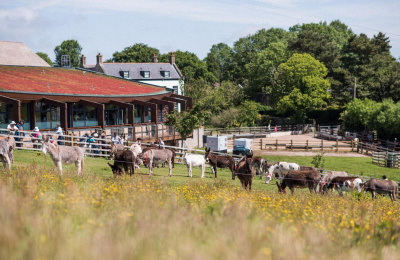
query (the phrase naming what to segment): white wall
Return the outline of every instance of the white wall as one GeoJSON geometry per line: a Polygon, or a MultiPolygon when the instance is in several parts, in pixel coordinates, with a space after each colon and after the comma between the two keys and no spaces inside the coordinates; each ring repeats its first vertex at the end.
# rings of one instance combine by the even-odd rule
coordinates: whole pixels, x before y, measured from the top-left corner
{"type": "Polygon", "coordinates": [[[178,86],[178,95],[182,95],[183,82],[181,82],[178,80],[140,80],[139,82],[158,86],[167,88],[168,89],[173,90],[174,85],[175,86],[178,86]],[[181,85],[182,83],[182,87],[181,85]]]}

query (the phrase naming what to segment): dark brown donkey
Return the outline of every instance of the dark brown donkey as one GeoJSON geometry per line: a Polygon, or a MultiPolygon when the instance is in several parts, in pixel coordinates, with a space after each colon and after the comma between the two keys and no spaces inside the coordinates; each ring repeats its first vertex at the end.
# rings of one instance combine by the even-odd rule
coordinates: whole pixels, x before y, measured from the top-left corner
{"type": "Polygon", "coordinates": [[[232,180],[236,179],[235,178],[234,171],[235,165],[235,161],[233,157],[227,155],[225,156],[218,155],[211,153],[211,152],[210,148],[206,148],[205,151],[205,158],[207,162],[211,165],[212,170],[215,175],[215,178],[217,178],[217,167],[220,168],[228,168],[231,170],[232,174],[232,180]]]}
{"type": "MultiPolygon", "coordinates": [[[[250,154],[246,154],[246,156],[239,162],[238,163],[236,167],[236,174],[241,183],[243,188],[247,190],[251,191],[252,181],[254,177],[255,173],[255,169],[253,166],[253,153],[251,152],[250,154]]],[[[235,179],[234,176],[233,179],[235,179]]]]}
{"type": "Polygon", "coordinates": [[[396,182],[391,180],[376,179],[372,179],[364,183],[364,191],[366,192],[370,191],[373,199],[376,199],[376,193],[383,194],[388,194],[390,197],[392,201],[396,201],[396,199],[398,195],[398,186],[396,182]]]}
{"type": "Polygon", "coordinates": [[[318,184],[320,183],[321,177],[320,173],[318,171],[310,170],[301,170],[299,171],[289,171],[284,177],[280,185],[276,182],[277,185],[280,193],[281,192],[286,193],[286,187],[290,188],[292,195],[294,192],[294,188],[309,188],[309,189],[311,193],[316,192],[318,184]]]}

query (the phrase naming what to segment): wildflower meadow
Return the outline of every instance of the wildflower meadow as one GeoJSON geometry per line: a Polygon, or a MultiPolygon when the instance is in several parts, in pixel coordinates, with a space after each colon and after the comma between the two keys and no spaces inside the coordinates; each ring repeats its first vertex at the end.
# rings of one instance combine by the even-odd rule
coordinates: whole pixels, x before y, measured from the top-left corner
{"type": "Polygon", "coordinates": [[[3,170],[0,174],[0,259],[289,259],[400,259],[400,211],[399,202],[392,203],[389,198],[380,196],[377,200],[372,200],[370,194],[354,193],[341,197],[335,192],[327,195],[309,194],[308,190],[296,190],[294,195],[279,194],[274,183],[267,185],[255,177],[255,189],[251,192],[245,191],[238,182],[230,180],[230,172],[222,170],[217,180],[213,179],[210,168],[206,170],[206,179],[199,178],[201,169],[194,169],[195,178],[187,178],[186,167],[177,164],[171,178],[167,177],[167,169],[154,169],[155,177],[149,177],[147,168],[142,168],[132,176],[113,177],[105,159],[87,158],[83,176],[77,176],[73,167],[68,167],[63,176],[59,175],[49,159],[31,152],[15,151],[16,161],[10,173],[3,170]]]}

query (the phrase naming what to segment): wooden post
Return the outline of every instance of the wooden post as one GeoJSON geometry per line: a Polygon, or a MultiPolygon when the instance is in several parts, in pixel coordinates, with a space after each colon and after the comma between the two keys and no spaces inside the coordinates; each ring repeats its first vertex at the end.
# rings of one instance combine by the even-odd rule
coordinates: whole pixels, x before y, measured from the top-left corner
{"type": "Polygon", "coordinates": [[[71,142],[70,145],[73,146],[74,146],[74,139],[72,131],[70,134],[71,138],[71,142]]]}
{"type": "Polygon", "coordinates": [[[338,152],[338,138],[336,141],[336,152],[338,152]]]}
{"type": "Polygon", "coordinates": [[[264,139],[260,138],[260,150],[263,150],[263,140],[264,139]]]}
{"type": "Polygon", "coordinates": [[[308,151],[309,145],[309,140],[306,140],[306,151],[308,151]]]}
{"type": "Polygon", "coordinates": [[[291,151],[293,151],[293,140],[291,140],[291,151]]]}
{"type": "Polygon", "coordinates": [[[276,139],[276,150],[278,150],[278,139],[276,139]]]}
{"type": "Polygon", "coordinates": [[[354,142],[355,141],[351,140],[351,150],[353,153],[354,146],[354,142]]]}
{"type": "Polygon", "coordinates": [[[323,151],[323,140],[321,140],[321,151],[323,151]]]}

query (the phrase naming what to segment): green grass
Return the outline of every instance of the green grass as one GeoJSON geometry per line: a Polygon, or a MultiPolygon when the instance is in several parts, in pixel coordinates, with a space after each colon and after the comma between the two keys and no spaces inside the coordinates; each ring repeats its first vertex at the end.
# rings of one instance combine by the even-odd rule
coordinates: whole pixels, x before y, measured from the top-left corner
{"type": "MultiPolygon", "coordinates": [[[[371,158],[359,157],[325,157],[325,169],[331,170],[344,171],[355,174],[380,178],[384,175],[396,181],[400,180],[400,169],[379,167],[373,164],[371,158]]],[[[218,179],[215,180],[210,167],[206,166],[205,178],[201,180],[201,171],[198,167],[193,169],[193,178],[187,177],[187,173],[186,166],[175,163],[175,167],[172,171],[172,177],[168,177],[168,168],[156,168],[153,170],[155,179],[163,179],[163,181],[173,186],[195,181],[208,182],[212,182],[219,181],[232,183],[230,170],[225,169],[218,169],[218,179]]],[[[25,150],[16,150],[14,154],[15,160],[13,168],[21,166],[28,166],[32,164],[36,164],[40,167],[44,167],[55,168],[54,164],[49,156],[44,156],[43,154],[25,150]]],[[[107,163],[113,163],[109,160],[104,158],[85,157],[84,173],[90,175],[95,174],[104,177],[112,177],[111,170],[107,163]]],[[[284,161],[295,162],[301,165],[311,165],[312,156],[277,156],[268,156],[267,160],[278,161],[284,161]]],[[[261,180],[256,176],[253,181],[253,190],[276,190],[275,185],[265,185],[265,179],[261,180]]],[[[148,175],[148,169],[142,166],[135,174],[144,176],[148,175]]],[[[75,165],[63,165],[64,172],[75,172],[75,165]]],[[[240,181],[236,178],[234,184],[240,186],[240,181]]]]}

